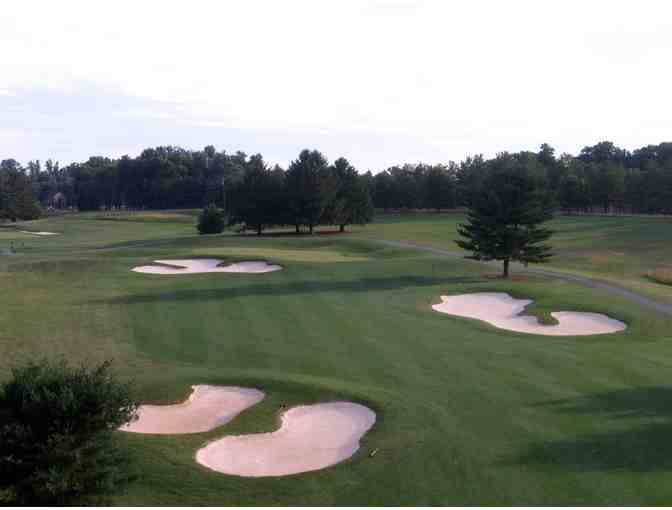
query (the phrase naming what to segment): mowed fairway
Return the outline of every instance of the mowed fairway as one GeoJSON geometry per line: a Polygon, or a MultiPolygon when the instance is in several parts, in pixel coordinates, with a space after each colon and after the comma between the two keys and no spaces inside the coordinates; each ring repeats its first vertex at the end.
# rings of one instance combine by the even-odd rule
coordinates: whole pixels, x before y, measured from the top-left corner
{"type": "MultiPolygon", "coordinates": [[[[369,226],[354,236],[279,237],[195,236],[193,225],[181,219],[147,217],[133,221],[102,221],[91,215],[32,222],[32,229],[63,233],[57,237],[25,239],[15,255],[0,256],[0,377],[7,377],[13,365],[34,357],[63,355],[75,362],[114,358],[119,374],[135,380],[142,401],[167,403],[185,399],[192,384],[229,384],[261,388],[268,397],[229,423],[208,433],[177,436],[118,434],[120,447],[132,450],[135,479],[113,502],[122,505],[496,505],[667,505],[672,499],[672,408],[670,319],[618,298],[561,281],[535,277],[506,282],[488,277],[494,270],[473,263],[380,245],[362,236],[416,241],[412,225],[401,236],[392,222],[369,226]],[[206,441],[226,435],[270,431],[278,427],[278,413],[289,405],[347,399],[370,406],[378,418],[355,457],[325,470],[278,478],[244,478],[219,474],[195,464],[194,454],[206,441]],[[549,312],[561,310],[602,312],[629,324],[623,333],[590,337],[551,337],[512,333],[475,321],[451,317],[430,310],[441,294],[495,291],[535,300],[532,312],[546,318],[549,312]],[[237,260],[263,259],[283,265],[283,271],[265,274],[144,275],[129,270],[157,259],[181,259],[195,256],[237,260]]],[[[452,218],[431,227],[440,232],[452,218]]],[[[600,246],[612,246],[610,237],[600,240],[600,246]]]]}

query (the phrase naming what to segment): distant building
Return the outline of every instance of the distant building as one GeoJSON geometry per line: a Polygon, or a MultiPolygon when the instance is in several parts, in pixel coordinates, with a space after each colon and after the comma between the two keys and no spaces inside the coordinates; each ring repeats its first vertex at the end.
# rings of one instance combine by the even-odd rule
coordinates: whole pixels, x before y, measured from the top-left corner
{"type": "Polygon", "coordinates": [[[67,206],[67,200],[65,195],[61,192],[57,192],[49,199],[48,204],[51,207],[55,209],[65,209],[67,206]]]}

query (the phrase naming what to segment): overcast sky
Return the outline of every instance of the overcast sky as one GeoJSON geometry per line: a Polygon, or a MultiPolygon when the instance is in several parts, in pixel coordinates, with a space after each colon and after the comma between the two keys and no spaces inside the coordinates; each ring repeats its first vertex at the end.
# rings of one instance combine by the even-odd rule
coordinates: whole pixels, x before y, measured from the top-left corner
{"type": "Polygon", "coordinates": [[[560,152],[578,152],[583,146],[607,139],[629,149],[672,139],[672,2],[662,1],[476,1],[347,0],[267,1],[48,1],[38,1],[4,2],[0,14],[0,158],[80,161],[91,155],[137,155],[144,147],[170,144],[195,149],[211,144],[222,150],[262,153],[268,161],[286,164],[304,147],[321,149],[330,160],[344,155],[360,169],[378,171],[396,163],[459,160],[470,154],[531,149],[547,141],[560,152]]]}

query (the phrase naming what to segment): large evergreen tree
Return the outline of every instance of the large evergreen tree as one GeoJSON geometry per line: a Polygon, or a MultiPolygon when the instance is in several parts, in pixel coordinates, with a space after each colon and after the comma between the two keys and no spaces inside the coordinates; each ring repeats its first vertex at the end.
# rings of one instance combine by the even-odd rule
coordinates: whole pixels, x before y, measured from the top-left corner
{"type": "Polygon", "coordinates": [[[311,234],[314,228],[319,222],[325,208],[333,197],[336,190],[335,180],[330,174],[326,158],[318,151],[303,150],[297,159],[291,163],[286,174],[287,197],[292,221],[298,232],[301,225],[307,225],[311,234]]]}
{"type": "Polygon", "coordinates": [[[283,220],[281,203],[283,191],[284,173],[276,168],[272,170],[267,168],[261,155],[255,155],[247,162],[245,172],[241,183],[233,189],[231,204],[231,223],[243,223],[246,228],[252,228],[260,235],[263,229],[269,226],[280,224],[283,220]]]}
{"type": "Polygon", "coordinates": [[[372,220],[374,212],[373,205],[369,190],[363,177],[359,176],[355,168],[344,158],[338,158],[330,169],[336,184],[336,191],[332,199],[326,206],[320,223],[338,225],[340,232],[344,232],[347,225],[356,224],[363,225],[372,220]]]}
{"type": "Polygon", "coordinates": [[[469,257],[478,260],[497,260],[503,262],[503,277],[508,278],[510,261],[518,261],[524,264],[546,262],[552,255],[550,247],[544,243],[553,233],[541,225],[552,218],[552,206],[547,193],[528,169],[509,158],[504,158],[497,163],[505,168],[493,168],[480,189],[471,195],[467,223],[458,227],[458,233],[464,238],[456,241],[458,246],[472,253],[469,257]]]}

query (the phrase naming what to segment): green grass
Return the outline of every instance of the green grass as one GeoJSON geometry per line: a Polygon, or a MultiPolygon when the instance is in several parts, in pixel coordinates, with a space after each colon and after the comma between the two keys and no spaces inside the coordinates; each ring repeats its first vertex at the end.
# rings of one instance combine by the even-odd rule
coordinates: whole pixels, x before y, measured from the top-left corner
{"type": "Polygon", "coordinates": [[[184,223],[193,224],[200,211],[193,209],[185,209],[181,210],[152,211],[110,211],[95,213],[88,213],[86,216],[96,220],[115,221],[126,221],[145,222],[152,223],[156,222],[161,223],[184,223]]]}
{"type": "MultiPolygon", "coordinates": [[[[664,271],[672,259],[672,218],[650,217],[574,217],[560,216],[548,224],[556,232],[550,241],[555,253],[550,263],[542,266],[563,271],[597,278],[609,281],[665,302],[672,302],[672,290],[669,285],[648,276],[664,271]]],[[[413,214],[389,216],[381,215],[377,221],[365,229],[356,229],[356,235],[371,238],[408,241],[456,251],[460,251],[454,241],[458,238],[457,226],[466,220],[462,214],[413,214]]]]}
{"type": "MultiPolygon", "coordinates": [[[[227,235],[199,237],[191,224],[179,221],[98,221],[87,215],[36,221],[36,229],[63,232],[62,236],[31,239],[13,256],[0,256],[0,377],[7,377],[12,366],[33,357],[63,355],[74,362],[114,358],[121,377],[135,379],[142,400],[172,402],[185,398],[192,383],[251,385],[265,390],[267,398],[232,422],[209,433],[177,436],[118,434],[123,447],[132,451],[135,481],[113,499],[119,505],[605,505],[668,504],[672,496],[671,452],[667,451],[672,424],[672,395],[668,368],[672,363],[669,320],[625,301],[561,281],[535,277],[508,282],[489,277],[493,269],[410,250],[395,249],[351,237],[250,238],[227,235]],[[378,419],[354,458],[325,470],[288,477],[250,479],[219,474],[197,466],[192,457],[200,445],[223,434],[265,431],[276,429],[281,405],[347,399],[364,403],[376,410],[378,419]],[[542,317],[555,310],[600,311],[629,324],[623,333],[591,337],[548,337],[510,333],[481,322],[438,314],[429,307],[441,294],[497,290],[536,300],[529,311],[542,317]],[[261,257],[281,261],[285,270],[261,275],[211,274],[169,277],[132,273],[128,269],[155,259],[191,256],[261,257]]],[[[391,222],[371,226],[356,235],[391,236],[397,228],[412,234],[414,228],[391,222]]]]}
{"type": "Polygon", "coordinates": [[[18,229],[10,227],[2,227],[0,230],[0,244],[8,244],[8,242],[21,241],[32,239],[38,236],[23,232],[18,229]]]}
{"type": "MultiPolygon", "coordinates": [[[[333,263],[340,262],[356,262],[370,260],[366,256],[348,251],[340,250],[340,246],[333,243],[323,248],[318,246],[306,248],[302,247],[286,248],[277,247],[278,242],[269,247],[259,245],[261,241],[256,241],[257,246],[243,247],[239,246],[207,247],[193,250],[194,255],[207,255],[241,259],[254,258],[270,259],[278,261],[333,263]]],[[[253,240],[248,244],[255,244],[253,240]]]]}

